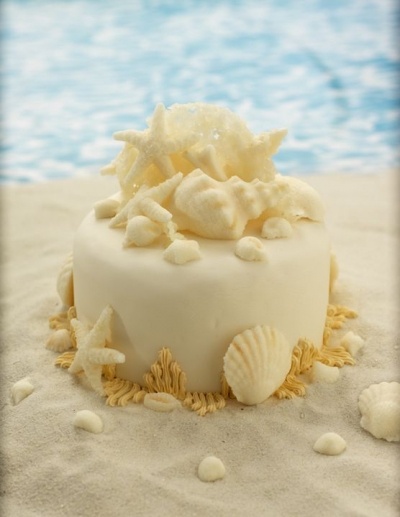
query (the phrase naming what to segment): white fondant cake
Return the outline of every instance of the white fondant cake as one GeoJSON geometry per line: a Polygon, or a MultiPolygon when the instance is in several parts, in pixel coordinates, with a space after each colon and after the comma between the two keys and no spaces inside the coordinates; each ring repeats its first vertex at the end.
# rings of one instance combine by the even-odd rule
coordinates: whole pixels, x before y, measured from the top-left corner
{"type": "Polygon", "coordinates": [[[293,233],[290,239],[262,240],[267,259],[259,262],[243,261],[234,254],[235,242],[198,239],[202,258],[180,266],[163,260],[161,247],[141,248],[123,248],[123,229],[110,230],[106,220],[96,220],[92,211],[77,231],[74,247],[74,267],[75,305],[79,319],[92,325],[106,305],[110,304],[114,310],[112,329],[112,345],[126,355],[126,361],[117,367],[117,376],[141,383],[144,374],[156,360],[158,350],[167,346],[186,374],[190,391],[219,391],[224,356],[235,335],[257,325],[268,325],[284,333],[292,349],[300,338],[307,338],[321,346],[328,301],[329,273],[329,241],[324,224],[301,221],[294,224],[293,233]]]}
{"type": "MultiPolygon", "coordinates": [[[[316,359],[334,365],[320,350],[326,339],[326,320],[330,283],[330,243],[323,221],[323,208],[318,194],[302,181],[277,175],[271,159],[286,132],[277,130],[254,136],[237,116],[222,108],[198,103],[174,106],[168,110],[158,105],[146,131],[127,130],[114,135],[126,144],[116,159],[102,172],[117,175],[122,190],[111,198],[98,202],[76,232],[72,260],[67,261],[58,280],[59,293],[66,306],[74,306],[67,315],[55,320],[54,327],[68,330],[77,353],[62,356],[58,364],[70,366],[71,374],[83,370],[94,389],[103,394],[104,365],[109,365],[108,378],[120,380],[105,391],[138,401],[148,392],[168,392],[185,401],[191,399],[193,408],[206,408],[202,414],[223,406],[221,392],[233,394],[239,401],[249,404],[262,402],[287,382],[282,393],[298,392],[295,376],[311,365],[305,363],[316,359]],[[308,353],[306,360],[299,353],[299,342],[308,353]]],[[[53,339],[48,347],[61,351],[59,339],[53,339]]]]}

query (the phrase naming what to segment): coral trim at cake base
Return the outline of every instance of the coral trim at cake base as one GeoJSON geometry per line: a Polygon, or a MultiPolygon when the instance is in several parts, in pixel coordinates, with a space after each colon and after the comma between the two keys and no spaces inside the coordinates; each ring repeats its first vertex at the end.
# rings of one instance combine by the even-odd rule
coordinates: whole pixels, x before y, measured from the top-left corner
{"type": "MultiPolygon", "coordinates": [[[[226,400],[236,398],[223,373],[221,375],[221,392],[208,393],[190,392],[186,390],[187,379],[178,362],[173,359],[170,349],[162,348],[159,352],[156,360],[144,376],[144,385],[116,377],[116,364],[107,364],[102,366],[102,376],[107,380],[103,384],[104,394],[106,398],[106,404],[110,406],[125,406],[129,403],[142,403],[147,393],[167,393],[172,395],[186,407],[196,412],[201,416],[214,412],[226,406],[226,400]]],[[[341,367],[355,364],[353,357],[343,346],[332,347],[329,342],[332,335],[336,330],[342,328],[346,320],[357,317],[357,313],[346,307],[334,305],[328,305],[322,347],[318,348],[313,343],[306,339],[300,339],[292,353],[291,367],[282,385],[272,394],[279,399],[304,396],[306,392],[306,383],[298,377],[310,370],[316,361],[329,366],[341,367]]],[[[71,321],[76,319],[75,307],[71,307],[68,311],[54,315],[50,319],[50,327],[55,330],[66,329],[70,332],[72,349],[65,352],[56,359],[55,364],[64,369],[69,369],[74,361],[77,351],[75,332],[71,321]]],[[[110,349],[112,344],[107,341],[105,347],[110,349]]]]}

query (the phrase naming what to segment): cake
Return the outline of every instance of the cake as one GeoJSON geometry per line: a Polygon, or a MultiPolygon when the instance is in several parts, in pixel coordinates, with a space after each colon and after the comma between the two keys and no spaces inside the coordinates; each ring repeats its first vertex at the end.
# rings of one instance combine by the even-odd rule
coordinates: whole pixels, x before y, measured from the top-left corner
{"type": "Polygon", "coordinates": [[[225,108],[199,103],[157,107],[145,131],[125,130],[113,136],[125,144],[115,159],[101,171],[118,177],[120,191],[111,197],[97,202],[77,230],[72,253],[61,270],[57,286],[64,309],[50,320],[55,331],[46,346],[63,354],[55,362],[75,374],[82,372],[88,383],[112,405],[143,401],[147,397],[162,405],[178,400],[202,414],[222,408],[229,397],[245,404],[260,404],[271,396],[290,397],[304,394],[306,386],[300,375],[321,364],[328,369],[353,363],[352,355],[343,347],[331,347],[329,340],[332,332],[355,314],[346,308],[329,305],[329,297],[337,272],[328,232],[325,225],[323,204],[317,192],[302,180],[277,174],[272,159],[287,131],[279,129],[254,135],[240,118],[225,108]]]}

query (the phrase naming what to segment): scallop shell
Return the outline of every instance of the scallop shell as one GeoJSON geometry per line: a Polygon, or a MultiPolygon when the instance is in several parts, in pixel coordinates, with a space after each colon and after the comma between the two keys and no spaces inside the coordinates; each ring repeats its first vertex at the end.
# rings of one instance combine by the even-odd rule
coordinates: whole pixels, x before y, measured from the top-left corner
{"type": "Polygon", "coordinates": [[[358,403],[362,417],[360,423],[361,426],[377,438],[384,439],[388,441],[400,441],[400,383],[396,382],[383,382],[379,384],[374,384],[365,389],[360,395],[358,403]]]}
{"type": "Polygon", "coordinates": [[[46,343],[46,348],[47,348],[56,352],[64,352],[72,347],[72,343],[69,330],[65,329],[58,329],[49,337],[46,343]]]}
{"type": "Polygon", "coordinates": [[[34,387],[27,378],[26,378],[17,382],[12,386],[11,390],[11,394],[14,405],[18,404],[27,397],[34,391],[34,387]]]}
{"type": "Polygon", "coordinates": [[[74,299],[73,276],[73,257],[72,252],[67,258],[62,267],[57,279],[57,291],[62,301],[65,306],[70,307],[74,305],[74,299]]]}
{"type": "Polygon", "coordinates": [[[276,329],[264,325],[255,327],[235,336],[224,357],[224,373],[227,381],[237,399],[242,403],[250,405],[263,402],[282,385],[291,366],[292,350],[284,335],[276,329]]]}

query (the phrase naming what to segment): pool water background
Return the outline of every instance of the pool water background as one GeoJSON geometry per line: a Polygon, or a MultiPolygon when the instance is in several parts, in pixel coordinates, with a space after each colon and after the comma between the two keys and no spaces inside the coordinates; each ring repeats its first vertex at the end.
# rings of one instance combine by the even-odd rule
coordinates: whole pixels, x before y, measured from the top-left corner
{"type": "Polygon", "coordinates": [[[116,155],[122,144],[112,140],[112,132],[127,128],[144,129],[156,103],[170,104],[198,101],[214,103],[228,107],[243,117],[254,132],[287,126],[289,133],[275,159],[278,170],[284,174],[344,172],[349,173],[381,171],[399,166],[399,57],[397,34],[399,29],[398,2],[394,0],[302,0],[181,0],[94,1],[3,0],[1,21],[2,182],[27,182],[95,174],[116,155]]]}

